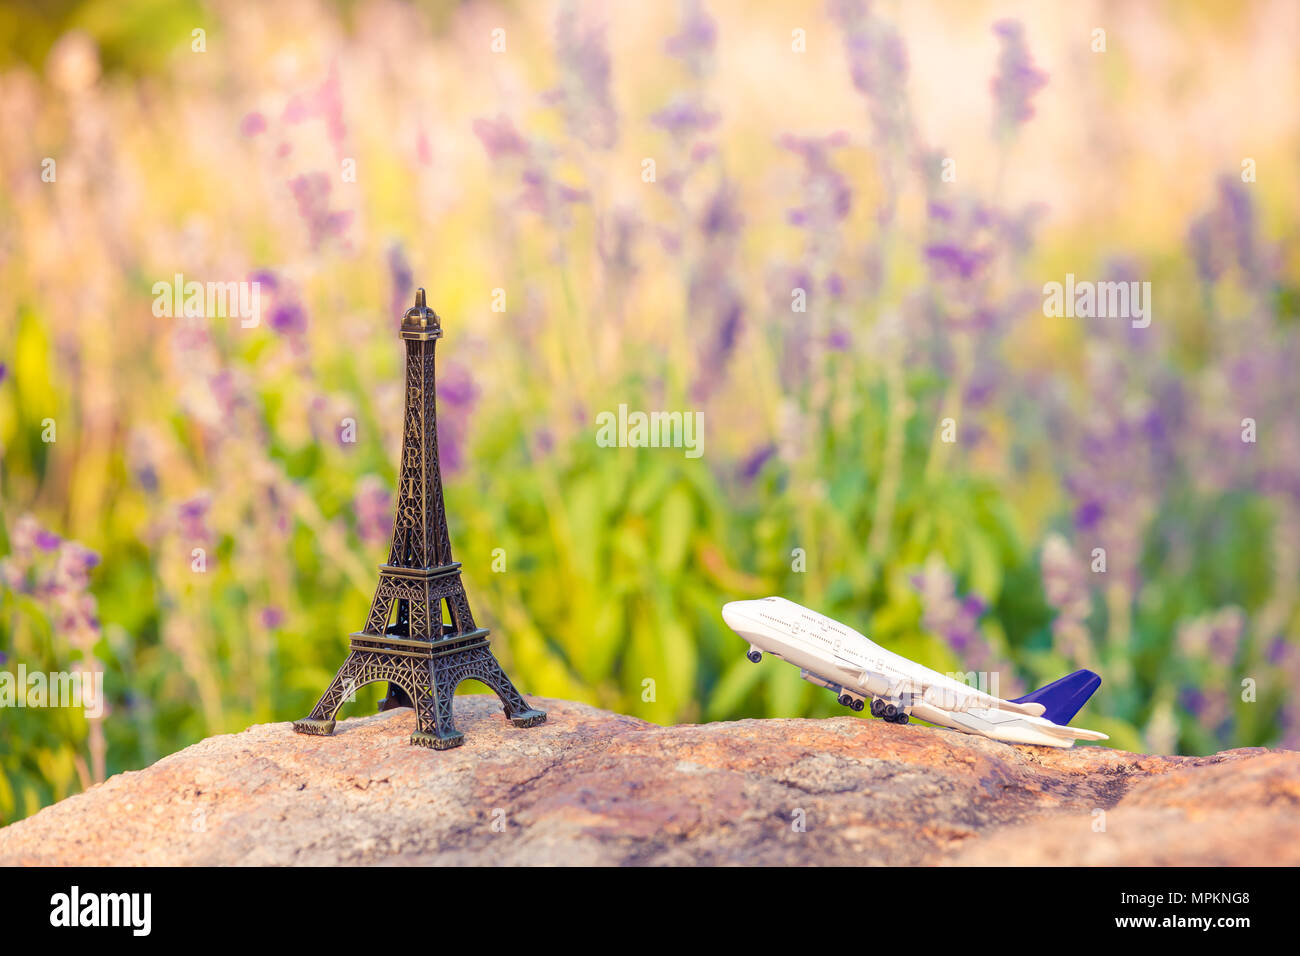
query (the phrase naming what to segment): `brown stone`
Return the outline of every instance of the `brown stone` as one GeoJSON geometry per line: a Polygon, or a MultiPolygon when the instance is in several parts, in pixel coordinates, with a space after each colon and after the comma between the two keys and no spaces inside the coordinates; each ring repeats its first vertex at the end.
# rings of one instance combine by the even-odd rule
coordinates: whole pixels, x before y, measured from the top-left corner
{"type": "Polygon", "coordinates": [[[408,745],[415,718],[409,709],[342,721],[333,738],[296,735],[287,723],[254,726],[241,733],[207,739],[138,772],[127,772],[0,831],[0,864],[880,864],[1298,865],[1300,855],[1300,753],[1242,749],[1202,758],[1145,756],[1091,746],[1064,750],[1014,746],[928,727],[856,718],[767,720],[661,727],[580,704],[538,698],[550,719],[539,728],[517,729],[505,721],[494,697],[458,696],[455,709],[466,746],[442,753],[408,745]]]}

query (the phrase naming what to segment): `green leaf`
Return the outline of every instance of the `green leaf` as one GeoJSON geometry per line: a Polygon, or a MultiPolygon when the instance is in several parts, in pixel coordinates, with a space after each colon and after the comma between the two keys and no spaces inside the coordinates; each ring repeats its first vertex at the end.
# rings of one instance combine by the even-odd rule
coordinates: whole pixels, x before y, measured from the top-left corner
{"type": "Polygon", "coordinates": [[[691,495],[680,485],[676,485],[668,493],[659,514],[660,527],[659,544],[655,558],[656,567],[662,575],[671,575],[677,573],[681,567],[688,551],[694,523],[694,507],[691,495]]]}

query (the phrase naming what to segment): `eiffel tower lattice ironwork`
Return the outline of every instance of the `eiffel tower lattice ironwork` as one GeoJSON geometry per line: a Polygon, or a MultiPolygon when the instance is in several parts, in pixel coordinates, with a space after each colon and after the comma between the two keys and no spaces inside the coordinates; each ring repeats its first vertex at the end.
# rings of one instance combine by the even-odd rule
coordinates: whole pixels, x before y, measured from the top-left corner
{"type": "Polygon", "coordinates": [[[461,579],[460,564],[452,560],[438,456],[435,390],[435,343],[442,335],[439,317],[427,305],[423,287],[416,292],[415,305],[404,314],[400,333],[406,344],[406,392],[400,478],[389,562],[379,566],[380,577],[364,629],[351,635],[348,656],[308,718],[294,722],[296,732],[328,736],[334,731],[337,711],[363,684],[388,681],[388,692],[379,710],[414,706],[418,725],[410,743],[442,750],[457,746],[465,739],[453,723],[453,696],[459,682],[476,678],[497,693],[511,722],[524,728],[545,722],[546,712],[531,708],[504,672],[489,646],[487,629],[476,626],[461,579]]]}

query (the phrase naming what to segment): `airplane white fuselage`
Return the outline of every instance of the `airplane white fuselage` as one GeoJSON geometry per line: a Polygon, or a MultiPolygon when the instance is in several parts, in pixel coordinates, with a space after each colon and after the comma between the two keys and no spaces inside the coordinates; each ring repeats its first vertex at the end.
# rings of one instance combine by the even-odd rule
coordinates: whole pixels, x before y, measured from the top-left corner
{"type": "Polygon", "coordinates": [[[724,622],[756,649],[798,666],[804,679],[856,700],[880,699],[898,704],[899,709],[923,720],[952,729],[1013,743],[1068,747],[1078,738],[1093,740],[1106,738],[1098,732],[1058,725],[1045,718],[1022,712],[1025,706],[1003,701],[995,703],[968,685],[880,647],[860,633],[832,619],[783,598],[731,602],[723,607],[724,622]],[[980,696],[979,706],[972,704],[972,694],[980,696]]]}

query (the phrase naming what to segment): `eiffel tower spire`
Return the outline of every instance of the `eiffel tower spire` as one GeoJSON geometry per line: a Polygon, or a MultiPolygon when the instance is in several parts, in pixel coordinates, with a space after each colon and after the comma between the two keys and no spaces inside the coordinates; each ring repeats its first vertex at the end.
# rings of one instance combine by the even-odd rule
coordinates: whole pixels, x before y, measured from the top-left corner
{"type": "Polygon", "coordinates": [[[363,684],[387,680],[389,687],[380,711],[404,706],[416,708],[418,730],[411,736],[411,743],[443,750],[463,743],[463,736],[454,727],[452,705],[455,689],[463,679],[474,678],[489,686],[502,701],[507,717],[518,726],[532,726],[544,722],[546,714],[529,706],[505,674],[489,648],[488,630],[476,626],[461,579],[460,564],[452,559],[438,455],[435,380],[435,343],[443,335],[439,316],[426,305],[425,289],[417,290],[414,306],[403,315],[400,335],[406,346],[405,405],[401,461],[393,535],[387,563],[379,566],[379,580],[364,629],[351,635],[348,657],[308,718],[294,722],[296,732],[328,736],[333,732],[337,711],[363,684]]]}
{"type": "Polygon", "coordinates": [[[424,289],[418,289],[415,304],[403,317],[401,335],[407,342],[406,383],[406,403],[397,513],[388,565],[415,569],[449,565],[452,561],[438,459],[435,393],[435,343],[442,335],[439,316],[426,305],[424,289]]]}

